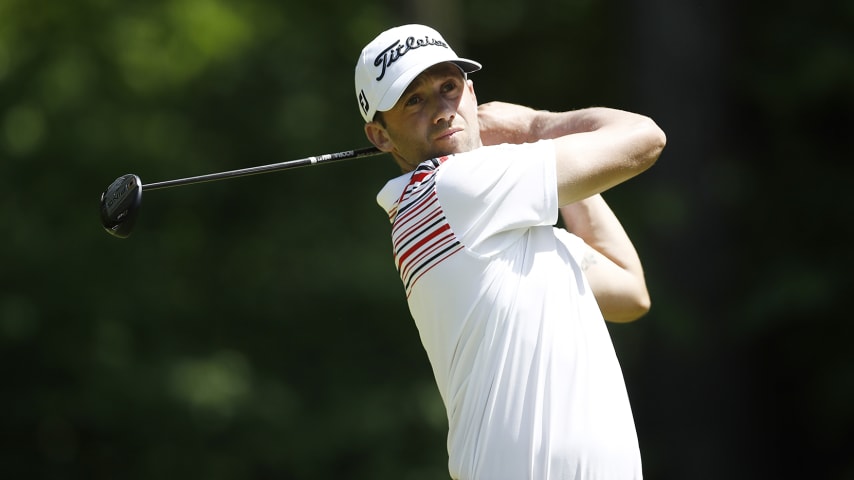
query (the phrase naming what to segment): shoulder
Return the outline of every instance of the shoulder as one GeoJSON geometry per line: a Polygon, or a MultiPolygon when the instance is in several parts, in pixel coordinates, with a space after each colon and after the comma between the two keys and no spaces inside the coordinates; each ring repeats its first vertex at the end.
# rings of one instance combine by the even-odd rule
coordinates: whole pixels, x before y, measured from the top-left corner
{"type": "Polygon", "coordinates": [[[378,193],[376,198],[377,202],[382,208],[388,212],[392,211],[399,200],[405,188],[408,184],[412,176],[412,172],[410,172],[389,180],[378,193]]]}
{"type": "Polygon", "coordinates": [[[539,162],[554,163],[555,149],[553,140],[543,140],[535,143],[515,144],[504,144],[484,146],[474,150],[449,156],[448,161],[443,163],[439,170],[442,177],[452,172],[463,175],[472,175],[482,171],[500,171],[510,168],[532,166],[532,162],[539,162]]]}
{"type": "Polygon", "coordinates": [[[494,145],[487,145],[468,152],[452,155],[451,158],[470,159],[477,159],[481,158],[485,159],[510,157],[511,158],[524,158],[532,156],[547,155],[554,155],[554,140],[546,139],[531,143],[525,143],[517,144],[505,143],[494,145]]]}
{"type": "MultiPolygon", "coordinates": [[[[555,167],[555,149],[553,140],[544,140],[535,143],[517,144],[505,144],[485,146],[469,152],[453,155],[437,170],[437,182],[445,188],[455,185],[461,188],[472,187],[477,184],[492,184],[503,181],[511,181],[515,178],[524,177],[544,171],[553,171],[555,167]]],[[[547,178],[554,174],[546,174],[547,178]]]]}

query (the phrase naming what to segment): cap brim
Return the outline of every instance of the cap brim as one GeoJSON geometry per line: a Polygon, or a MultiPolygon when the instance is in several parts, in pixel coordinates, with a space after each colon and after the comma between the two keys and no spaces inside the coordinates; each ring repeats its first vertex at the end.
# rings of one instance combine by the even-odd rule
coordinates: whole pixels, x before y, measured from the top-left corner
{"type": "Polygon", "coordinates": [[[419,75],[426,70],[438,64],[448,62],[456,64],[465,74],[472,73],[481,69],[483,65],[472,60],[461,58],[443,59],[426,65],[420,64],[413,68],[405,72],[398,77],[386,92],[382,99],[378,103],[376,111],[381,112],[387,111],[393,108],[411,82],[419,75]]]}

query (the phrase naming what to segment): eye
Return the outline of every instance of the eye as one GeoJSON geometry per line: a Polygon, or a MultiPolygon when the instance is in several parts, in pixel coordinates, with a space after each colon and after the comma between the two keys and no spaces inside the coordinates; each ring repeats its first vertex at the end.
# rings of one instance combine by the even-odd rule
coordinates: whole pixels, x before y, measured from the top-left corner
{"type": "Polygon", "coordinates": [[[407,98],[404,104],[406,106],[412,106],[416,105],[421,102],[421,98],[417,95],[411,95],[411,96],[407,98]]]}
{"type": "Polygon", "coordinates": [[[441,89],[443,93],[448,93],[454,91],[457,87],[457,83],[453,81],[449,81],[442,85],[442,89],[441,89]]]}

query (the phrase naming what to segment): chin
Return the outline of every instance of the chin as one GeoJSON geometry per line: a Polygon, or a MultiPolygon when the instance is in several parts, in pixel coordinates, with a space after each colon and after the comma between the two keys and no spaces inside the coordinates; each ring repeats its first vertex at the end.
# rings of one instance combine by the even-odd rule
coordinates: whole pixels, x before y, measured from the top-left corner
{"type": "Polygon", "coordinates": [[[457,142],[455,141],[450,143],[442,148],[438,148],[433,151],[433,156],[430,158],[435,158],[439,157],[468,152],[474,149],[469,146],[468,143],[462,142],[457,142]]]}
{"type": "Polygon", "coordinates": [[[463,153],[460,151],[455,150],[457,149],[447,149],[445,150],[439,150],[435,152],[428,156],[428,159],[432,159],[437,158],[449,156],[459,153],[463,153]]]}

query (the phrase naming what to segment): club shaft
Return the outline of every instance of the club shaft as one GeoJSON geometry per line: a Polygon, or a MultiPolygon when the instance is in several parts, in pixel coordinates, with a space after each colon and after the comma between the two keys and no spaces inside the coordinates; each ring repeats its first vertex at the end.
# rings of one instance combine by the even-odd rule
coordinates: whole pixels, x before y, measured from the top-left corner
{"type": "Polygon", "coordinates": [[[314,165],[373,156],[383,153],[374,146],[365,148],[315,156],[272,164],[222,172],[146,184],[142,185],[142,190],[147,191],[214,181],[260,174],[314,165]]]}

